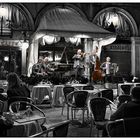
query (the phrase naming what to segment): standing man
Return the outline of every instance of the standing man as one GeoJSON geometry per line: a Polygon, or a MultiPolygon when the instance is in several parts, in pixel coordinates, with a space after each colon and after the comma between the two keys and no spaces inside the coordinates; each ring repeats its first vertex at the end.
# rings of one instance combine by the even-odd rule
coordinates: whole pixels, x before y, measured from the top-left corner
{"type": "Polygon", "coordinates": [[[105,77],[104,82],[112,83],[110,82],[112,82],[113,68],[114,70],[112,63],[111,62],[111,58],[110,57],[106,57],[106,62],[105,62],[101,64],[101,68],[105,74],[105,77]]]}
{"type": "Polygon", "coordinates": [[[94,49],[91,54],[90,56],[89,54],[89,64],[90,72],[90,76],[89,80],[90,78],[90,83],[94,82],[93,81],[92,78],[93,80],[92,75],[95,68],[96,58],[97,58],[96,51],[95,49],[94,49]]]}
{"type": "Polygon", "coordinates": [[[82,77],[84,70],[84,61],[85,53],[82,53],[81,49],[78,49],[77,52],[78,53],[73,56],[74,62],[73,69],[74,67],[75,73],[75,79],[78,80],[80,79],[77,77],[82,77]]]}

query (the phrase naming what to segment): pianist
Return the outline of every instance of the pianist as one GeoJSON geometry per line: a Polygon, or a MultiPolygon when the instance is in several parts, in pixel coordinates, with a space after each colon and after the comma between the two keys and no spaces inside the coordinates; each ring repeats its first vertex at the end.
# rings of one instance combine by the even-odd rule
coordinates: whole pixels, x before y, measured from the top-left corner
{"type": "Polygon", "coordinates": [[[78,53],[73,56],[74,63],[73,67],[75,72],[75,79],[78,80],[79,80],[80,77],[82,77],[84,70],[84,59],[85,55],[86,54],[82,53],[81,49],[78,49],[77,52],[78,53]]]}

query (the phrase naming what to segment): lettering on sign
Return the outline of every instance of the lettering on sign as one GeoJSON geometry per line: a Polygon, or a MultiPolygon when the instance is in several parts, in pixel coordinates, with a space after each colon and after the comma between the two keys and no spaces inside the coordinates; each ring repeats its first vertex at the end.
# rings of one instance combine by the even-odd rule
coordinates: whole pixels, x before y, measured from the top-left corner
{"type": "Polygon", "coordinates": [[[104,50],[107,51],[131,51],[131,45],[129,44],[112,44],[107,46],[106,46],[104,50]]]}
{"type": "Polygon", "coordinates": [[[17,47],[21,47],[22,43],[18,40],[0,40],[0,46],[8,46],[17,47]]]}

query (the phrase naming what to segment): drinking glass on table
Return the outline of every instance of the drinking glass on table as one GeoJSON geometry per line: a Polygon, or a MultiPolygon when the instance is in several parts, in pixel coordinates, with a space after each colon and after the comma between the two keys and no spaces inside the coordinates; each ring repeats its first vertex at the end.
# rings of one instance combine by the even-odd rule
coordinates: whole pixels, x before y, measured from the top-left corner
{"type": "Polygon", "coordinates": [[[27,104],[26,109],[26,114],[27,118],[26,116],[27,120],[30,120],[31,106],[28,106],[27,104]]]}
{"type": "Polygon", "coordinates": [[[16,112],[19,113],[20,106],[20,102],[17,102],[16,105],[16,112]]]}

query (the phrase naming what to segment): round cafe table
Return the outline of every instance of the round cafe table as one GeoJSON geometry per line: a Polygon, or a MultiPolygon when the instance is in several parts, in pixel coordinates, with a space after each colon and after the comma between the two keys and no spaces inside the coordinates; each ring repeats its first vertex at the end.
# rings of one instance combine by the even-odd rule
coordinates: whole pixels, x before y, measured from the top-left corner
{"type": "Polygon", "coordinates": [[[52,106],[61,106],[63,104],[64,96],[63,90],[64,86],[65,85],[55,85],[53,89],[53,93],[52,106]]]}
{"type": "Polygon", "coordinates": [[[50,85],[36,85],[38,86],[33,86],[32,93],[31,92],[31,97],[33,100],[34,101],[38,104],[41,104],[46,97],[49,99],[47,100],[52,100],[51,88],[50,85]]]}

